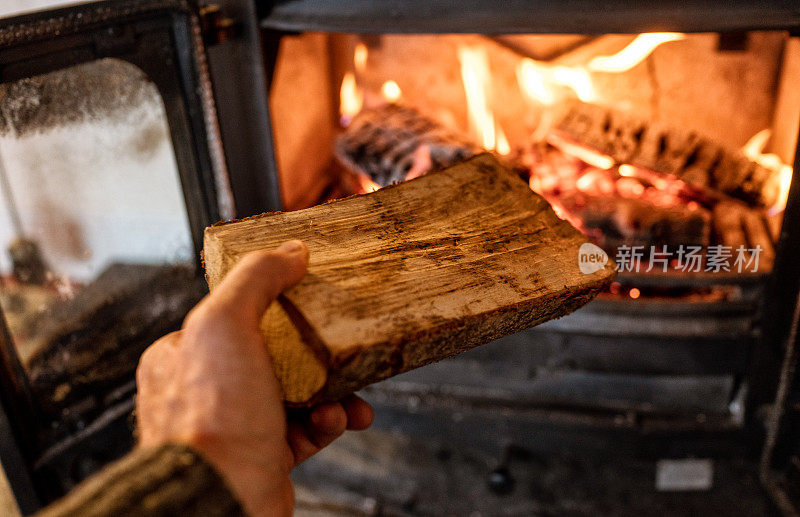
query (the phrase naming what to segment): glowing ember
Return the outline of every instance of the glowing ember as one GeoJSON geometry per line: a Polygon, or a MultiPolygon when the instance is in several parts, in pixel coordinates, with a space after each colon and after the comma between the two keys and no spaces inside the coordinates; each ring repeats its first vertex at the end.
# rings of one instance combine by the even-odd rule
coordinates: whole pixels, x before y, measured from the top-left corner
{"type": "Polygon", "coordinates": [[[369,193],[374,192],[380,189],[381,187],[364,174],[358,174],[357,177],[362,191],[358,193],[369,193]]]}
{"type": "Polygon", "coordinates": [[[618,53],[610,56],[600,56],[593,59],[589,64],[590,71],[616,73],[625,72],[640,63],[648,56],[659,46],[667,42],[681,40],[685,38],[685,34],[679,33],[662,32],[660,33],[646,33],[638,35],[631,43],[618,53]]]}
{"type": "Polygon", "coordinates": [[[344,76],[340,90],[340,112],[341,116],[340,121],[341,125],[345,127],[349,124],[353,117],[361,110],[363,103],[363,93],[358,86],[356,82],[355,75],[351,72],[347,72],[344,76]]]}
{"type": "Polygon", "coordinates": [[[488,150],[493,150],[495,146],[495,127],[494,118],[488,103],[488,94],[490,74],[486,50],[481,48],[460,47],[458,53],[461,69],[462,80],[464,85],[468,108],[470,124],[472,131],[479,136],[483,147],[488,150]]]}
{"type": "Polygon", "coordinates": [[[394,80],[389,80],[382,85],[381,92],[383,96],[386,100],[390,102],[394,102],[398,101],[402,94],[401,90],[398,84],[394,80]]]}
{"type": "Polygon", "coordinates": [[[626,178],[624,177],[615,183],[617,190],[622,197],[631,198],[639,198],[644,194],[645,188],[643,184],[632,178],[626,178]]]}
{"type": "Polygon", "coordinates": [[[634,299],[638,299],[640,297],[641,293],[639,289],[637,288],[632,288],[629,292],[629,294],[630,298],[634,299]]]}
{"type": "Polygon", "coordinates": [[[362,41],[356,45],[354,53],[354,64],[356,72],[362,73],[365,69],[368,57],[368,50],[366,46],[362,41]]]}
{"type": "Polygon", "coordinates": [[[776,203],[768,209],[768,215],[774,215],[784,210],[788,199],[789,191],[793,174],[793,169],[790,165],[786,164],[776,155],[771,153],[765,154],[763,152],[771,136],[771,129],[764,129],[755,135],[743,146],[742,151],[748,158],[758,163],[764,167],[778,172],[777,180],[779,183],[779,193],[776,203]]]}
{"type": "Polygon", "coordinates": [[[550,133],[547,138],[548,143],[570,155],[575,157],[595,167],[606,170],[612,168],[615,163],[611,157],[603,154],[577,143],[571,141],[555,133],[550,133]]]}

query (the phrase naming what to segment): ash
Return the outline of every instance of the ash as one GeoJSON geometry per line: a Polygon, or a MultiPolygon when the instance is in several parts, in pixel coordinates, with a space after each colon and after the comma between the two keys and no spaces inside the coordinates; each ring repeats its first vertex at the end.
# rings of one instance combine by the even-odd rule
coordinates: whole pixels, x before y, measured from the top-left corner
{"type": "Polygon", "coordinates": [[[103,119],[109,119],[121,123],[131,121],[142,107],[159,104],[160,99],[156,87],[139,68],[122,60],[114,59],[103,59],[6,84],[0,84],[0,135],[10,134],[23,135],[43,131],[58,126],[103,119]]]}

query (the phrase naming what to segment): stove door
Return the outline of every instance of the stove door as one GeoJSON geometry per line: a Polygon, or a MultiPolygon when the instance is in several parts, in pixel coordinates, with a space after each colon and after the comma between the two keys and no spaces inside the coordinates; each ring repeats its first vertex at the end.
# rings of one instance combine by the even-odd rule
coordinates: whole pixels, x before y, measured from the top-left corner
{"type": "Polygon", "coordinates": [[[774,502],[784,515],[797,515],[800,510],[800,376],[797,370],[800,351],[800,336],[798,332],[798,321],[794,322],[789,338],[776,399],[771,409],[767,424],[767,436],[761,462],[761,477],[774,502]]]}
{"type": "MultiPolygon", "coordinates": [[[[134,374],[140,352],[158,336],[180,327],[183,316],[206,290],[198,262],[204,228],[226,217],[279,208],[268,122],[266,89],[257,30],[232,22],[221,9],[201,8],[185,0],[111,0],[37,12],[0,20],[0,226],[0,374],[0,458],[24,514],[61,495],[83,478],[127,451],[133,443],[130,416],[133,405],[134,374]],[[243,157],[229,165],[240,173],[229,180],[220,131],[243,157]],[[218,123],[213,90],[219,90],[223,109],[218,123]],[[220,79],[212,86],[208,68],[218,70],[220,79]],[[242,193],[243,206],[234,207],[233,193],[242,193]],[[24,309],[27,305],[46,308],[40,315],[24,309]],[[12,260],[6,260],[5,249],[12,242],[12,260]]],[[[232,2],[224,8],[240,17],[254,7],[247,2],[232,2]]]]}

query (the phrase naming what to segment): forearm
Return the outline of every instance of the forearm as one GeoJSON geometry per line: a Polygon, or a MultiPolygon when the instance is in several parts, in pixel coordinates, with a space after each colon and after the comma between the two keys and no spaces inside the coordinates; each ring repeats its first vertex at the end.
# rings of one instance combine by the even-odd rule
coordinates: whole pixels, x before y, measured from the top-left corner
{"type": "Polygon", "coordinates": [[[39,517],[82,516],[125,516],[192,515],[213,516],[244,515],[243,511],[221,477],[201,456],[186,446],[170,444],[155,448],[138,449],[84,482],[63,498],[42,511],[39,517]]]}

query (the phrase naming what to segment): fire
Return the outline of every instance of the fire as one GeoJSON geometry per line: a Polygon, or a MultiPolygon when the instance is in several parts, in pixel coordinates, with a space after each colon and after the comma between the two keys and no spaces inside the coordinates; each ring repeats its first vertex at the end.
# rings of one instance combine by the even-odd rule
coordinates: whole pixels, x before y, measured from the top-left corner
{"type": "Polygon", "coordinates": [[[471,129],[479,136],[483,147],[489,151],[495,148],[496,138],[494,117],[488,104],[488,93],[490,78],[488,59],[485,49],[474,47],[460,47],[458,52],[461,68],[461,73],[466,95],[471,129]]]}
{"type": "Polygon", "coordinates": [[[777,201],[768,211],[768,215],[773,215],[783,211],[787,203],[793,172],[792,166],[786,164],[775,154],[769,153],[765,154],[763,151],[771,137],[771,129],[764,129],[756,134],[743,146],[742,151],[748,158],[771,170],[777,171],[779,184],[779,193],[777,201]]]}
{"type": "Polygon", "coordinates": [[[597,95],[592,77],[590,72],[604,72],[617,73],[624,72],[634,67],[652,53],[655,48],[664,43],[684,39],[685,35],[681,33],[646,33],[638,35],[626,48],[611,56],[597,56],[589,62],[588,67],[572,66],[552,66],[526,57],[519,62],[516,72],[518,82],[525,95],[535,101],[547,106],[555,104],[563,94],[559,95],[559,90],[565,88],[571,90],[577,98],[584,102],[593,102],[597,100],[597,95]]]}
{"type": "Polygon", "coordinates": [[[681,33],[663,32],[645,33],[639,35],[627,46],[616,54],[609,56],[598,56],[591,60],[589,64],[589,69],[598,72],[621,73],[629,70],[640,63],[652,53],[657,47],[665,43],[684,39],[685,35],[681,33]]]}
{"type": "Polygon", "coordinates": [[[569,88],[581,101],[588,102],[596,101],[596,94],[591,75],[588,71],[580,67],[552,66],[543,64],[528,58],[523,58],[517,66],[517,79],[521,89],[528,97],[544,105],[549,106],[555,104],[559,97],[558,92],[559,88],[569,88]]]}
{"type": "Polygon", "coordinates": [[[603,170],[611,169],[615,163],[613,159],[609,156],[596,151],[580,144],[573,142],[566,138],[562,137],[556,133],[550,133],[547,138],[548,143],[564,152],[581,160],[586,163],[603,170]]]}
{"type": "Polygon", "coordinates": [[[364,174],[358,174],[357,176],[362,192],[360,193],[369,193],[374,192],[380,189],[381,187],[364,174]]]}
{"type": "Polygon", "coordinates": [[[363,93],[356,83],[355,75],[351,72],[347,72],[343,78],[340,90],[340,112],[341,116],[340,121],[341,125],[346,127],[355,115],[361,110],[363,103],[363,93]]]}
{"type": "Polygon", "coordinates": [[[505,134],[499,124],[496,128],[496,149],[497,153],[503,156],[509,155],[511,151],[510,145],[505,134]]]}
{"type": "Polygon", "coordinates": [[[508,139],[502,129],[497,123],[489,104],[489,95],[491,88],[491,75],[486,50],[478,47],[460,47],[458,53],[461,69],[461,74],[466,96],[471,130],[477,135],[483,147],[487,150],[496,150],[499,155],[510,155],[511,149],[508,139]]]}
{"type": "Polygon", "coordinates": [[[577,97],[584,102],[591,102],[595,100],[594,86],[590,75],[585,69],[576,67],[566,67],[560,66],[553,68],[552,73],[553,80],[558,84],[565,86],[573,90],[577,97]]]}
{"type": "Polygon", "coordinates": [[[366,46],[363,42],[359,42],[355,47],[354,56],[354,64],[355,70],[359,73],[363,73],[366,67],[368,56],[368,50],[366,46]]]}
{"type": "Polygon", "coordinates": [[[381,90],[383,97],[389,102],[394,102],[398,101],[402,94],[401,90],[398,84],[394,80],[390,80],[383,83],[381,90]]]}
{"type": "Polygon", "coordinates": [[[520,61],[516,70],[518,82],[522,91],[530,98],[544,105],[553,105],[556,101],[555,94],[547,83],[547,79],[542,66],[538,64],[532,59],[527,58],[520,61]]]}
{"type": "Polygon", "coordinates": [[[793,175],[793,170],[791,166],[787,165],[783,165],[780,170],[779,189],[780,187],[778,199],[774,205],[767,211],[771,216],[784,210],[788,201],[789,191],[793,175]]]}
{"type": "Polygon", "coordinates": [[[748,142],[743,146],[742,151],[748,158],[754,160],[761,155],[771,136],[771,129],[764,129],[756,134],[748,140],[748,142]]]}

